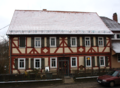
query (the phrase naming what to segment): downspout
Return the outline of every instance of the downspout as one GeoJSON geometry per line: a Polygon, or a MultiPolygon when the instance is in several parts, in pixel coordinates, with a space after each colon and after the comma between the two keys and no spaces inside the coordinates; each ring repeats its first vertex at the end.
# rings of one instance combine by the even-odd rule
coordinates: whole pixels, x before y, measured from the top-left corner
{"type": "Polygon", "coordinates": [[[11,36],[10,39],[10,74],[12,74],[11,71],[11,36]]]}

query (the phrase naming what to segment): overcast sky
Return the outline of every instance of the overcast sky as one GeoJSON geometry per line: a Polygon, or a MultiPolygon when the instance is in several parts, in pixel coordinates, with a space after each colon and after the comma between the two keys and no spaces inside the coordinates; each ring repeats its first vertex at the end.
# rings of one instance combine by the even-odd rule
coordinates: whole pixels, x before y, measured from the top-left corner
{"type": "MultiPolygon", "coordinates": [[[[0,0],[0,29],[9,24],[10,24],[13,14],[15,10],[15,9],[24,10],[43,10],[41,9],[53,10],[70,11],[76,11],[93,12],[97,12],[99,16],[103,16],[108,17],[112,19],[112,14],[116,12],[118,16],[118,20],[120,23],[120,0],[0,0]]],[[[1,30],[0,31],[0,36],[2,36],[6,35],[6,30],[7,32],[8,27],[5,28],[1,30]]]]}

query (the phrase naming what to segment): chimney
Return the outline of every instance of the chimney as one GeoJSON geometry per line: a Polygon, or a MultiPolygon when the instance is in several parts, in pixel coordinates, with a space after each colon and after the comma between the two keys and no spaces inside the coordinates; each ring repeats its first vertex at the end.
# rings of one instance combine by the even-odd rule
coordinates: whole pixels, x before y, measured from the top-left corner
{"type": "Polygon", "coordinates": [[[47,11],[47,9],[43,9],[43,11],[47,11]]]}
{"type": "Polygon", "coordinates": [[[113,20],[117,22],[118,22],[117,15],[117,13],[114,13],[113,16],[113,20]]]}

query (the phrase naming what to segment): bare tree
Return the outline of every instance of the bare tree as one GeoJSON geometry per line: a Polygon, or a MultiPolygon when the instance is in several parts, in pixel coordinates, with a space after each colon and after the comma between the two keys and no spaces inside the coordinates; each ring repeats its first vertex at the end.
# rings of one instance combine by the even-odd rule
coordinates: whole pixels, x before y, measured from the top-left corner
{"type": "Polygon", "coordinates": [[[9,47],[8,40],[4,37],[2,37],[1,36],[2,40],[0,43],[0,74],[8,73],[9,57],[8,55],[9,53],[9,47]]]}

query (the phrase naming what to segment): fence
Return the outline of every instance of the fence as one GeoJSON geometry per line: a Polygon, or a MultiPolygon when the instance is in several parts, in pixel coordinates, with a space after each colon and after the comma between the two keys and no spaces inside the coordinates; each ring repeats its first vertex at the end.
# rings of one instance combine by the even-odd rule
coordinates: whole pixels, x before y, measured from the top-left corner
{"type": "Polygon", "coordinates": [[[78,70],[74,71],[74,77],[80,77],[93,76],[99,76],[104,75],[111,71],[116,70],[120,70],[120,68],[114,69],[116,68],[111,68],[113,69],[92,69],[82,70],[78,70]]]}

